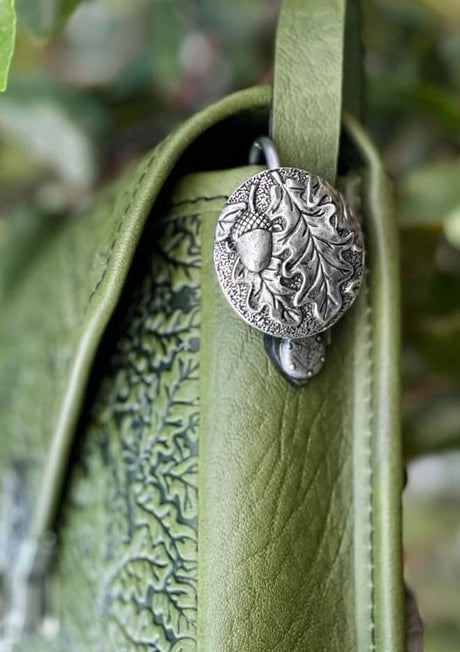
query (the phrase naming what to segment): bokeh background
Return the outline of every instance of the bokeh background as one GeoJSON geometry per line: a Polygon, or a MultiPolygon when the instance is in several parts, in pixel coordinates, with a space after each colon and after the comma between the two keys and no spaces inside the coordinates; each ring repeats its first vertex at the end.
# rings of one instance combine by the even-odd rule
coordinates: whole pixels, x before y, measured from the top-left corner
{"type": "MultiPolygon", "coordinates": [[[[7,93],[0,95],[0,255],[8,257],[10,251],[4,246],[7,230],[19,242],[28,220],[41,220],[45,225],[90,202],[99,188],[134,158],[157,142],[184,117],[230,91],[271,80],[273,39],[280,0],[41,0],[15,0],[20,24],[7,93]]],[[[415,593],[425,624],[427,652],[460,651],[460,451],[460,370],[460,0],[364,0],[364,36],[366,52],[368,127],[382,151],[396,189],[398,218],[402,239],[403,309],[403,429],[408,478],[404,499],[405,575],[415,593]]]]}

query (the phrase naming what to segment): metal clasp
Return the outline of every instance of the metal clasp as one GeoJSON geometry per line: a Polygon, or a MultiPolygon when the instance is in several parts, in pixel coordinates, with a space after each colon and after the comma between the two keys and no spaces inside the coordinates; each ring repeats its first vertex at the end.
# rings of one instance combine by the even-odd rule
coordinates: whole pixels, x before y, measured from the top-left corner
{"type": "Polygon", "coordinates": [[[254,142],[251,147],[249,154],[249,164],[254,165],[259,164],[261,153],[265,159],[268,169],[275,169],[280,167],[280,163],[277,151],[273,142],[268,136],[259,136],[254,142]]]}

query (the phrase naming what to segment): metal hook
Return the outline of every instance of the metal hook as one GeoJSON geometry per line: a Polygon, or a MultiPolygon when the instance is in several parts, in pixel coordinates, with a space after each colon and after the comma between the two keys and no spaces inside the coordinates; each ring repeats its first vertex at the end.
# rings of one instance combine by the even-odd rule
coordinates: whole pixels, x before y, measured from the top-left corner
{"type": "Polygon", "coordinates": [[[259,136],[254,142],[251,147],[249,154],[249,164],[254,165],[260,161],[260,155],[262,154],[266,161],[267,166],[269,169],[280,168],[280,163],[279,158],[273,141],[268,136],[259,136]]]}

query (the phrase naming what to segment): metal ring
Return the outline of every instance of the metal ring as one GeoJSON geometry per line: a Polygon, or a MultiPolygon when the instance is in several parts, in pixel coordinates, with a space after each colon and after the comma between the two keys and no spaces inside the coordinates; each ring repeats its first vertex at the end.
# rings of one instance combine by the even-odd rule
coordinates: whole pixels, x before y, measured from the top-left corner
{"type": "Polygon", "coordinates": [[[260,161],[260,155],[262,154],[265,159],[268,168],[271,169],[280,168],[280,163],[279,158],[273,141],[268,136],[259,136],[254,142],[251,147],[249,154],[249,164],[254,165],[260,161]]]}

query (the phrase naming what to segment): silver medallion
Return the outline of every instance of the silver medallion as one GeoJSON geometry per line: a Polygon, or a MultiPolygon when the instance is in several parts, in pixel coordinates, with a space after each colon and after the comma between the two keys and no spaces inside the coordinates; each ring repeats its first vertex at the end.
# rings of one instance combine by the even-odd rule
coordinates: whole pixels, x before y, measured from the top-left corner
{"type": "Polygon", "coordinates": [[[350,306],[356,297],[363,273],[364,261],[364,249],[361,229],[341,194],[317,176],[296,168],[274,167],[253,176],[240,185],[229,198],[218,220],[214,248],[214,260],[218,279],[226,297],[234,309],[246,322],[265,333],[278,338],[296,339],[313,336],[334,324],[350,306]]]}

